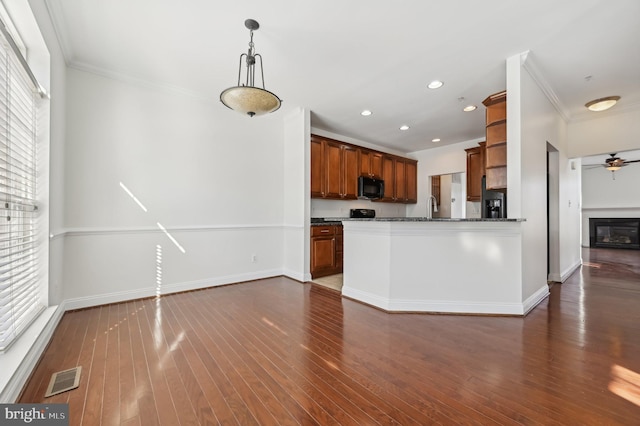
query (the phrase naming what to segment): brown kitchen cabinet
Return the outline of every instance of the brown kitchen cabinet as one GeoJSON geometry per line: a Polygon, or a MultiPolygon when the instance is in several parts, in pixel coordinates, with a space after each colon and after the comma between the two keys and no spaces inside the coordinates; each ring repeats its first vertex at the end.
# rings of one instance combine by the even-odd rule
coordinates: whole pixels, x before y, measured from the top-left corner
{"type": "Polygon", "coordinates": [[[365,149],[359,148],[359,154],[360,176],[367,176],[373,178],[382,178],[382,159],[383,155],[381,153],[365,149]]]}
{"type": "Polygon", "coordinates": [[[311,227],[311,264],[310,266],[312,278],[316,278],[343,272],[343,236],[342,225],[320,225],[311,227]]]}
{"type": "Polygon", "coordinates": [[[383,155],[382,177],[384,181],[385,185],[384,197],[378,201],[405,203],[417,203],[417,161],[390,155],[383,155]]]}
{"type": "Polygon", "coordinates": [[[395,178],[394,157],[387,155],[383,155],[382,162],[382,177],[384,181],[384,195],[379,201],[384,201],[391,202],[395,201],[395,178]]]}
{"type": "Polygon", "coordinates": [[[358,176],[366,176],[374,178],[382,178],[385,182],[385,195],[380,201],[404,203],[417,203],[417,161],[373,150],[311,134],[311,198],[320,198],[342,200],[357,199],[358,176]]]}
{"type": "Polygon", "coordinates": [[[503,191],[507,189],[507,135],[506,128],[507,124],[506,109],[506,90],[490,96],[482,102],[486,107],[486,132],[485,165],[486,187],[489,190],[499,190],[503,191]]]}
{"type": "Polygon", "coordinates": [[[405,203],[417,203],[417,161],[406,160],[405,170],[406,188],[406,196],[405,203]]]}
{"type": "Polygon", "coordinates": [[[358,151],[353,146],[328,139],[312,135],[311,142],[311,198],[345,199],[357,199],[357,178],[359,174],[358,151]]]}
{"type": "Polygon", "coordinates": [[[312,136],[310,150],[311,160],[311,188],[310,192],[311,198],[323,198],[325,185],[323,161],[323,143],[321,139],[313,138],[312,136]]]}
{"type": "Polygon", "coordinates": [[[485,142],[481,142],[479,146],[467,149],[465,149],[467,155],[466,162],[466,183],[467,201],[479,202],[482,198],[482,178],[485,174],[485,142]]]}

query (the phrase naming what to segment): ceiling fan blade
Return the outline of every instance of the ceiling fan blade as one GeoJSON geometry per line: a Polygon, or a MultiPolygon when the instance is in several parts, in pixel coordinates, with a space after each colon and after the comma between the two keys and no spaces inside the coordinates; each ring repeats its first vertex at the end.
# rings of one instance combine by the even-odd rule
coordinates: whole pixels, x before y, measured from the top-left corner
{"type": "Polygon", "coordinates": [[[625,161],[626,164],[635,163],[640,162],[640,160],[631,160],[629,161],[625,161]]]}

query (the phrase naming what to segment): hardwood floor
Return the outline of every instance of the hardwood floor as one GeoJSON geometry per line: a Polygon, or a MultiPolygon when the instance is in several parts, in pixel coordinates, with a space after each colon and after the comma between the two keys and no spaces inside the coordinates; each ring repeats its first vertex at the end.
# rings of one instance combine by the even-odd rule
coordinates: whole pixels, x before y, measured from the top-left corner
{"type": "Polygon", "coordinates": [[[66,313],[19,402],[69,403],[71,424],[97,425],[274,424],[334,425],[405,424],[522,424],[569,425],[638,424],[640,420],[640,251],[584,249],[584,266],[563,284],[553,285],[550,297],[524,318],[504,317],[403,314],[388,314],[339,296],[337,292],[319,286],[278,278],[105,306],[66,313]],[[78,365],[84,367],[79,389],[43,399],[51,373],[78,365]]]}

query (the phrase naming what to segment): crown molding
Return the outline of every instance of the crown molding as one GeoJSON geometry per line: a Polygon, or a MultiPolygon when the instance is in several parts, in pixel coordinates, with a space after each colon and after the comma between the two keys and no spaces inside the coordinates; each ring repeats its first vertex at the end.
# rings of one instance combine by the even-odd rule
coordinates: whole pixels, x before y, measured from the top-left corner
{"type": "Polygon", "coordinates": [[[159,82],[154,82],[137,77],[128,74],[99,67],[78,61],[71,61],[66,65],[72,69],[97,75],[114,80],[141,87],[171,94],[183,96],[195,99],[206,103],[217,104],[218,99],[216,99],[206,96],[199,92],[193,91],[182,87],[159,82]]]}
{"type": "Polygon", "coordinates": [[[73,52],[72,46],[65,30],[66,26],[60,2],[53,0],[45,0],[45,5],[57,39],[63,54],[64,59],[67,67],[81,71],[90,73],[130,84],[164,92],[188,97],[209,103],[214,104],[216,100],[203,95],[199,92],[194,91],[181,87],[159,82],[154,82],[133,76],[128,74],[99,67],[75,60],[75,56],[73,52]]]}
{"type": "Polygon", "coordinates": [[[561,102],[554,89],[542,73],[532,57],[531,51],[525,51],[521,56],[521,64],[533,79],[554,107],[564,120],[566,122],[571,121],[571,115],[565,105],[561,102]]]}

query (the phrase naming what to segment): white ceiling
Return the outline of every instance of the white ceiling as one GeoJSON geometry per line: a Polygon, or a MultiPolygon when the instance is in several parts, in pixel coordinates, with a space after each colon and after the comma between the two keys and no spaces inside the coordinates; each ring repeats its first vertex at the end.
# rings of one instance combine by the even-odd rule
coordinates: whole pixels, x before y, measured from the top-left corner
{"type": "Polygon", "coordinates": [[[218,100],[221,91],[237,82],[239,54],[246,52],[249,34],[243,23],[246,18],[256,19],[261,26],[254,36],[256,51],[263,56],[266,87],[283,99],[282,116],[295,107],[310,108],[314,127],[407,152],[484,137],[484,108],[480,102],[491,94],[505,89],[505,59],[528,49],[537,68],[559,100],[559,107],[569,119],[584,118],[586,101],[609,95],[623,96],[616,109],[640,107],[640,1],[636,0],[406,0],[399,2],[377,0],[323,1],[281,0],[214,1],[210,0],[46,0],[68,65],[108,75],[155,84],[211,100],[226,110],[218,100]],[[436,91],[425,87],[433,79],[443,80],[445,85],[436,91]],[[475,112],[462,113],[465,104],[479,105],[475,112]],[[364,108],[374,111],[370,118],[359,115],[364,108]],[[405,123],[412,128],[403,132],[398,128],[405,123]],[[431,143],[432,138],[442,138],[439,144],[431,143]]]}

